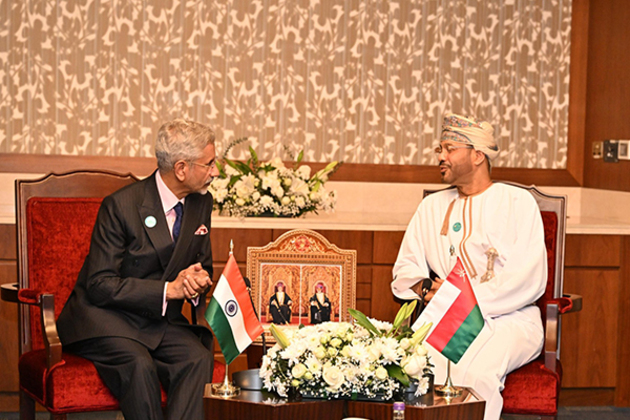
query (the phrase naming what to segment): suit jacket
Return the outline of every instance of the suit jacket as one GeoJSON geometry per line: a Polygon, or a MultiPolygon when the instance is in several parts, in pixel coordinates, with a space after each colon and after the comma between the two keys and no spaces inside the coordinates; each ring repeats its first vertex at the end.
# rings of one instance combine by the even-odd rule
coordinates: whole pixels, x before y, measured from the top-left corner
{"type": "Polygon", "coordinates": [[[186,325],[204,337],[204,343],[211,336],[206,328],[201,326],[191,326],[181,312],[184,300],[172,300],[168,302],[166,314],[162,315],[165,282],[174,280],[180,271],[197,262],[212,276],[212,261],[210,237],[212,195],[191,194],[186,197],[180,235],[174,247],[158,191],[154,174],[144,180],[128,186],[105,198],[100,207],[92,235],[90,249],[73,290],[57,321],[58,332],[63,345],[67,345],[90,338],[112,336],[131,338],[154,350],[162,339],[167,323],[186,325]],[[204,224],[208,230],[205,234],[195,234],[198,228],[204,224]]]}

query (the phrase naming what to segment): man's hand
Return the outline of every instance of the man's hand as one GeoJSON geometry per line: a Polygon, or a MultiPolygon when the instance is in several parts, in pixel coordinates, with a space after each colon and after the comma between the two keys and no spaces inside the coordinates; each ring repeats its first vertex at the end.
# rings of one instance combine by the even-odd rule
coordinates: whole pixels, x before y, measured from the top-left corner
{"type": "Polygon", "coordinates": [[[196,263],[187,268],[179,273],[176,279],[167,285],[166,300],[185,299],[195,299],[201,294],[205,293],[212,286],[212,282],[206,270],[204,270],[200,263],[196,263]]]}
{"type": "Polygon", "coordinates": [[[444,281],[443,279],[436,277],[432,283],[431,289],[428,291],[424,297],[424,301],[426,305],[434,296],[444,281]]]}
{"type": "Polygon", "coordinates": [[[435,294],[443,282],[445,280],[439,279],[441,278],[437,278],[430,282],[432,288],[428,289],[423,289],[425,282],[429,282],[427,278],[420,281],[410,288],[415,292],[418,296],[422,298],[425,304],[429,302],[435,294]]]}

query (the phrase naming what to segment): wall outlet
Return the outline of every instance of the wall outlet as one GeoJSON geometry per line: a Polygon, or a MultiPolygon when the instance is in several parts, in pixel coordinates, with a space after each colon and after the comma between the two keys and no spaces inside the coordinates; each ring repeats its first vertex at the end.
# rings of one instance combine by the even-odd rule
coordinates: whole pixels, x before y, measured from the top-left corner
{"type": "Polygon", "coordinates": [[[602,158],[603,141],[598,141],[592,143],[592,154],[594,159],[598,159],[602,158]]]}
{"type": "Polygon", "coordinates": [[[605,140],[603,143],[603,158],[604,162],[610,162],[615,163],[619,161],[618,154],[618,140],[605,140]]]}

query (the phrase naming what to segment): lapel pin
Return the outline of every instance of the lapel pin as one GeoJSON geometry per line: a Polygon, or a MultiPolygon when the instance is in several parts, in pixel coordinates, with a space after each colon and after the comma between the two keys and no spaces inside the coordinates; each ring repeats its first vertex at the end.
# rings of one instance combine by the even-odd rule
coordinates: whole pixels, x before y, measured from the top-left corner
{"type": "Polygon", "coordinates": [[[146,226],[149,228],[152,228],[156,226],[157,222],[156,218],[153,216],[147,216],[144,221],[146,226]]]}

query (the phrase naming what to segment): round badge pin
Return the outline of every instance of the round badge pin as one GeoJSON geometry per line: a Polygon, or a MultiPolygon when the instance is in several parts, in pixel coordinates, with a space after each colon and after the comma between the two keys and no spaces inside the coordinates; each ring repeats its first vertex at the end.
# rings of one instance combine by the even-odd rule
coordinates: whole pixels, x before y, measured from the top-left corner
{"type": "Polygon", "coordinates": [[[157,222],[156,218],[153,216],[149,216],[145,218],[145,224],[148,228],[152,228],[156,226],[157,222]]]}
{"type": "Polygon", "coordinates": [[[460,231],[462,226],[461,223],[457,222],[453,225],[453,229],[455,232],[459,232],[460,231]]]}

